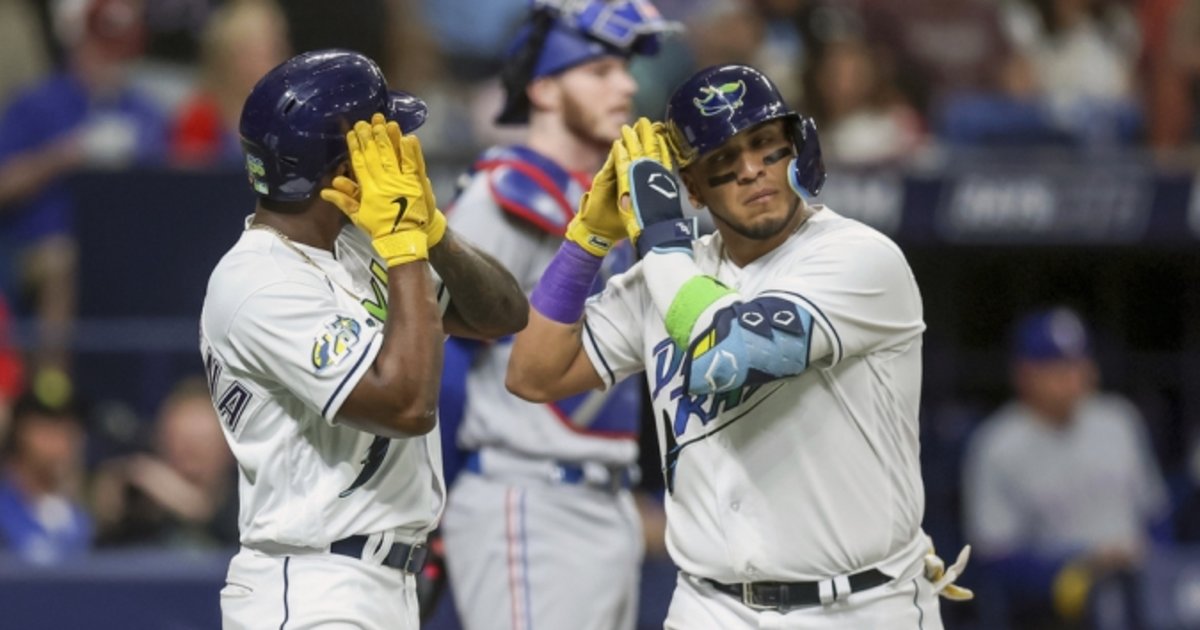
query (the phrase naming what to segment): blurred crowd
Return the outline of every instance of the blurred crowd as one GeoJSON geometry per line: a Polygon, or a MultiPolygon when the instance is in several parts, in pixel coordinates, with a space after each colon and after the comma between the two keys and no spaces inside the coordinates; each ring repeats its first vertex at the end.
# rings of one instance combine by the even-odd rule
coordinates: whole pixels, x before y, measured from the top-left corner
{"type": "MultiPolygon", "coordinates": [[[[111,169],[137,165],[238,169],[242,160],[236,132],[241,103],[259,76],[295,52],[328,47],[354,48],[380,61],[393,84],[429,102],[432,116],[420,134],[429,154],[471,154],[490,144],[515,138],[492,123],[503,99],[497,75],[509,40],[529,0],[286,0],[0,0],[0,197],[0,546],[31,562],[50,563],[101,546],[152,544],[216,547],[236,545],[236,478],[202,379],[183,381],[165,398],[154,421],[138,424],[121,452],[98,451],[84,427],[87,414],[72,391],[71,334],[77,308],[79,260],[65,178],[78,169],[111,169]],[[18,349],[15,320],[34,322],[18,349]]],[[[639,83],[635,114],[658,118],[672,89],[697,68],[721,62],[751,63],[774,78],[790,101],[817,120],[827,161],[855,167],[898,166],[953,148],[1045,145],[1083,152],[1133,147],[1179,156],[1200,139],[1200,0],[659,0],[660,11],[687,26],[657,57],[634,63],[639,83]]],[[[967,451],[966,533],[1001,588],[1014,592],[1018,613],[1083,623],[1079,596],[1099,577],[1128,574],[1150,542],[1200,536],[1200,519],[1173,507],[1135,409],[1125,401],[1098,393],[1083,326],[1074,314],[1050,311],[1022,324],[1014,341],[1013,405],[997,411],[967,451]],[[1072,504],[1105,488],[1122,490],[1105,507],[1072,504]]]]}

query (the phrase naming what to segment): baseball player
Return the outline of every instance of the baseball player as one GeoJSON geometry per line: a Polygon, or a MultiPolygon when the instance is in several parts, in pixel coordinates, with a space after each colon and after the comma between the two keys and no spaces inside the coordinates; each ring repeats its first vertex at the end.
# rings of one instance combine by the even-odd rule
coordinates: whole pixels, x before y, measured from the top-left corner
{"type": "MultiPolygon", "coordinates": [[[[666,628],[941,628],[937,596],[959,573],[967,558],[947,570],[938,563],[920,526],[924,503],[918,460],[917,421],[921,376],[922,306],[916,283],[901,251],[885,235],[807,199],[819,192],[826,177],[814,124],[788,107],[769,78],[747,65],[723,65],[700,71],[675,91],[667,105],[667,127],[643,120],[623,132],[568,231],[568,237],[531,295],[531,324],[515,338],[507,386],[526,400],[550,400],[597,388],[606,390],[644,370],[658,425],[667,497],[668,548],[680,571],[666,628]],[[628,235],[642,260],[585,304],[583,290],[602,261],[582,245],[591,240],[610,242],[628,235]],[[684,220],[671,165],[674,152],[693,204],[709,208],[718,231],[697,241],[694,219],[684,220]]],[[[954,587],[949,594],[966,598],[970,594],[954,587]]]]}
{"type": "Polygon", "coordinates": [[[418,614],[413,574],[422,568],[425,535],[437,524],[445,496],[435,415],[444,332],[484,338],[510,334],[524,325],[528,305],[514,280],[498,264],[468,247],[446,228],[428,184],[419,143],[411,133],[427,116],[424,103],[411,95],[389,91],[377,64],[357,53],[328,49],[304,54],[282,63],[261,79],[245,102],[240,127],[247,172],[259,202],[242,235],[212,272],[201,316],[201,348],[215,407],[239,467],[240,552],[232,559],[221,600],[224,628],[311,628],[416,629],[418,614]]]}
{"type": "MultiPolygon", "coordinates": [[[[635,480],[642,390],[636,382],[623,383],[605,392],[591,392],[533,404],[510,395],[504,386],[511,339],[492,344],[458,343],[447,349],[448,366],[456,360],[466,371],[464,412],[456,443],[465,450],[464,469],[452,488],[443,525],[448,575],[462,622],[468,630],[555,628],[614,630],[634,627],[643,546],[641,521],[629,488],[635,480]]],[[[627,68],[630,56],[654,53],[661,32],[671,27],[647,0],[586,0],[563,7],[537,6],[516,40],[503,77],[508,97],[498,123],[530,125],[525,144],[490,148],[476,162],[449,216],[451,227],[505,264],[526,290],[531,290],[557,251],[576,207],[624,122],[628,122],[636,85],[627,68]]],[[[628,267],[633,256],[626,246],[608,255],[601,278],[628,267]]],[[[597,253],[608,251],[608,244],[596,244],[597,253]]]]}

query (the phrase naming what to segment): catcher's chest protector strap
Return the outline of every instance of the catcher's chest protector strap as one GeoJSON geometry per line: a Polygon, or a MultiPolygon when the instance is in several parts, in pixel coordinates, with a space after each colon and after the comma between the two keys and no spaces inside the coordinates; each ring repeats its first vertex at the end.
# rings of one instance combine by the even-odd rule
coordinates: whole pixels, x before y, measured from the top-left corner
{"type": "Polygon", "coordinates": [[[586,179],[573,175],[549,159],[524,146],[492,148],[485,152],[473,166],[473,170],[486,172],[490,191],[499,206],[509,213],[552,235],[562,236],[578,205],[580,199],[587,188],[586,179]]]}

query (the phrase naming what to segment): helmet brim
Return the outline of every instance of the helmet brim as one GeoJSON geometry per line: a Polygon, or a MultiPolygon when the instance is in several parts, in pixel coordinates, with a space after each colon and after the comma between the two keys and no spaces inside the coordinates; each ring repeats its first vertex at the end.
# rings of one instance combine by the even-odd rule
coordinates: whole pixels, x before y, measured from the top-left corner
{"type": "Polygon", "coordinates": [[[398,90],[389,90],[388,110],[386,114],[387,119],[396,122],[405,134],[411,133],[423,125],[428,115],[428,107],[423,100],[411,94],[398,90]]]}

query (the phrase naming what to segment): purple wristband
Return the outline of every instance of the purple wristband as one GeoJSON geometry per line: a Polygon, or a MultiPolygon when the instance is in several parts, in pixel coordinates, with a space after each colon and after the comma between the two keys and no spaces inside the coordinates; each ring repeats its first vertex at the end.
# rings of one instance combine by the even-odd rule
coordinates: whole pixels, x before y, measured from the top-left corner
{"type": "Polygon", "coordinates": [[[574,324],[583,316],[585,302],[589,294],[595,277],[600,269],[603,258],[590,254],[575,242],[565,241],[549,264],[530,297],[530,304],[545,317],[561,323],[574,324]]]}

